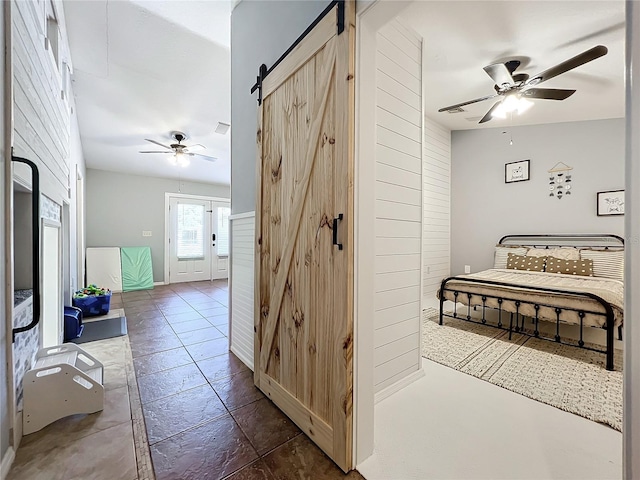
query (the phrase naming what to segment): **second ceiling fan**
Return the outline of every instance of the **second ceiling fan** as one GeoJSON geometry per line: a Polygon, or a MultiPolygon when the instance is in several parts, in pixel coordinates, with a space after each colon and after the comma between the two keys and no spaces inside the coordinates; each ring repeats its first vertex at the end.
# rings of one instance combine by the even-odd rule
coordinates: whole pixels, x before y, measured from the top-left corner
{"type": "Polygon", "coordinates": [[[502,63],[498,63],[486,66],[484,70],[495,82],[494,88],[496,93],[491,95],[460,103],[439,109],[438,112],[453,112],[460,111],[461,107],[501,96],[502,98],[492,106],[479,122],[481,124],[487,122],[495,117],[505,117],[507,113],[515,111],[521,113],[533,104],[528,99],[564,100],[572,95],[577,90],[544,88],[536,88],[539,84],[575,68],[592,61],[607,54],[608,50],[605,46],[598,45],[532,77],[525,73],[514,73],[520,64],[520,60],[513,60],[502,63]]]}
{"type": "Polygon", "coordinates": [[[167,150],[141,151],[139,153],[169,154],[173,156],[170,157],[176,165],[185,166],[189,165],[188,158],[191,157],[197,157],[212,162],[217,160],[217,158],[199,153],[193,153],[207,148],[200,144],[188,145],[181,144],[187,139],[187,136],[181,132],[175,131],[170,133],[172,138],[176,143],[166,145],[157,141],[149,139],[144,139],[147,141],[165,148],[167,150]]]}

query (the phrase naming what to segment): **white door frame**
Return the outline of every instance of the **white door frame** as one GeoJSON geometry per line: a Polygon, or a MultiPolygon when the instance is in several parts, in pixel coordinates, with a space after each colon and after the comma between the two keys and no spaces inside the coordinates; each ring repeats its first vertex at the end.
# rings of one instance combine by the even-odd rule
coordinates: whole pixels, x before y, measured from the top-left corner
{"type": "MultiPolygon", "coordinates": [[[[44,292],[45,270],[45,260],[44,256],[45,246],[45,228],[53,228],[57,229],[58,243],[57,255],[58,269],[57,275],[58,287],[57,297],[60,302],[60,307],[57,331],[57,338],[54,345],[61,344],[63,339],[63,309],[64,305],[63,296],[64,281],[62,259],[63,261],[63,254],[62,223],[45,218],[41,218],[40,246],[41,270],[40,288],[41,294],[41,304],[40,347],[44,347],[45,312],[44,297],[41,292],[44,292]]],[[[53,345],[47,345],[48,348],[53,345]]]]}
{"type": "Polygon", "coordinates": [[[76,249],[77,261],[76,284],[75,288],[78,289],[85,286],[85,244],[86,240],[85,233],[85,202],[84,179],[78,166],[76,164],[76,249]]]}
{"type": "MultiPolygon", "coordinates": [[[[626,100],[626,130],[625,189],[626,200],[625,225],[625,317],[634,319],[640,307],[640,302],[636,294],[640,286],[640,252],[638,248],[638,238],[640,238],[640,223],[637,218],[640,207],[640,143],[636,132],[640,126],[640,81],[640,49],[632,47],[640,45],[640,5],[633,1],[627,1],[626,6],[626,56],[625,60],[626,100]]],[[[630,480],[640,477],[640,456],[637,452],[640,448],[640,366],[638,359],[640,344],[640,327],[632,321],[626,323],[624,328],[623,415],[623,478],[630,480]]]]}
{"type": "Polygon", "coordinates": [[[354,274],[354,334],[355,344],[354,367],[354,457],[353,464],[357,466],[374,453],[374,409],[375,399],[374,376],[374,328],[371,320],[374,316],[375,275],[374,264],[375,255],[374,244],[371,239],[375,237],[375,162],[372,166],[376,153],[375,143],[376,133],[376,84],[375,80],[376,68],[376,45],[377,31],[397,16],[411,2],[390,2],[377,0],[366,4],[357,3],[356,22],[356,100],[354,202],[356,212],[354,230],[355,257],[354,274]]]}
{"type": "Polygon", "coordinates": [[[217,202],[226,202],[230,204],[230,199],[222,197],[215,197],[169,192],[165,192],[165,203],[164,208],[165,214],[164,237],[164,284],[169,284],[170,282],[169,276],[170,256],[170,247],[169,243],[170,231],[171,226],[169,212],[169,207],[171,199],[186,199],[217,202]]]}

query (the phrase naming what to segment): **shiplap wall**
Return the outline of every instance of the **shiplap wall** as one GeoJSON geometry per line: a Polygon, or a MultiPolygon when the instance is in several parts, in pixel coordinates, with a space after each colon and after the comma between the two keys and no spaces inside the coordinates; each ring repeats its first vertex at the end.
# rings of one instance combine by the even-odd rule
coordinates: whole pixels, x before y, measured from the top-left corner
{"type": "Polygon", "coordinates": [[[422,38],[395,19],[377,33],[376,71],[376,114],[375,257],[374,380],[376,394],[420,369],[420,315],[422,192],[422,38]]]}
{"type": "Polygon", "coordinates": [[[437,306],[436,293],[443,278],[449,276],[450,270],[450,247],[451,227],[450,223],[451,197],[451,131],[425,117],[424,121],[423,158],[423,194],[424,198],[423,221],[423,287],[424,305],[437,306]]]}
{"type": "MultiPolygon", "coordinates": [[[[73,103],[69,75],[72,70],[64,21],[63,7],[61,1],[34,0],[12,2],[12,51],[14,106],[14,154],[35,161],[40,174],[41,214],[44,219],[52,209],[61,212],[64,201],[75,202],[76,188],[75,175],[76,167],[82,173],[84,166],[79,134],[71,135],[71,125],[78,120],[72,114],[73,103]],[[59,28],[47,30],[47,16],[56,16],[59,28]],[[53,43],[57,44],[58,59],[51,53],[53,43]],[[56,37],[54,43],[46,36],[56,37]]],[[[21,391],[22,373],[31,367],[31,362],[39,346],[39,329],[34,329],[30,334],[20,334],[20,338],[14,345],[13,356],[16,387],[21,391]]],[[[24,164],[14,164],[14,178],[24,185],[31,186],[31,170],[24,164]]],[[[70,251],[74,253],[77,235],[75,222],[61,225],[71,242],[70,251]]],[[[65,289],[78,282],[74,279],[64,278],[65,289]]],[[[14,315],[14,321],[16,325],[22,320],[14,315]]],[[[43,315],[42,321],[48,321],[43,315]]]]}
{"type": "MultiPolygon", "coordinates": [[[[70,63],[61,3],[53,3],[42,0],[15,3],[12,13],[13,35],[14,109],[14,144],[15,154],[33,160],[39,167],[42,192],[60,204],[68,198],[70,162],[71,106],[69,102],[70,87],[68,80],[70,63]],[[47,33],[46,22],[47,15],[56,15],[60,29],[57,42],[59,52],[57,61],[52,53],[51,44],[46,38],[47,33]]],[[[25,173],[26,177],[30,179],[30,173],[25,173]]]]}
{"type": "Polygon", "coordinates": [[[255,253],[254,248],[255,214],[252,212],[248,214],[233,215],[230,217],[231,225],[231,270],[230,274],[231,296],[231,351],[249,367],[253,370],[254,366],[254,259],[255,253]]]}

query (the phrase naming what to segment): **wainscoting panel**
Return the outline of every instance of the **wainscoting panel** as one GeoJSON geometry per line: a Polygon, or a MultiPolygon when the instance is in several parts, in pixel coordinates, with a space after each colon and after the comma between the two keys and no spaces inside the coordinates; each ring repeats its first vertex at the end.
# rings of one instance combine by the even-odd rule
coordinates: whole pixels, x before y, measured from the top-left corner
{"type": "Polygon", "coordinates": [[[231,294],[231,349],[250,369],[254,369],[254,247],[255,213],[251,212],[243,214],[233,215],[229,218],[231,222],[231,260],[230,282],[231,294]]]}

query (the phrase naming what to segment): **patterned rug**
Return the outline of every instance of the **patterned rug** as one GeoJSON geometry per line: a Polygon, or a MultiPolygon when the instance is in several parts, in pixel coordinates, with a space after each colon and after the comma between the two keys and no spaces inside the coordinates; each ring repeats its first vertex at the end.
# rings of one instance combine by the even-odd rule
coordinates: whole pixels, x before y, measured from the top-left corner
{"type": "Polygon", "coordinates": [[[622,427],[622,351],[615,351],[615,371],[606,371],[604,364],[604,354],[567,346],[514,333],[509,341],[507,331],[445,317],[443,326],[438,325],[438,312],[434,309],[423,310],[422,356],[436,362],[530,398],[609,426],[620,431],[622,427]]]}

